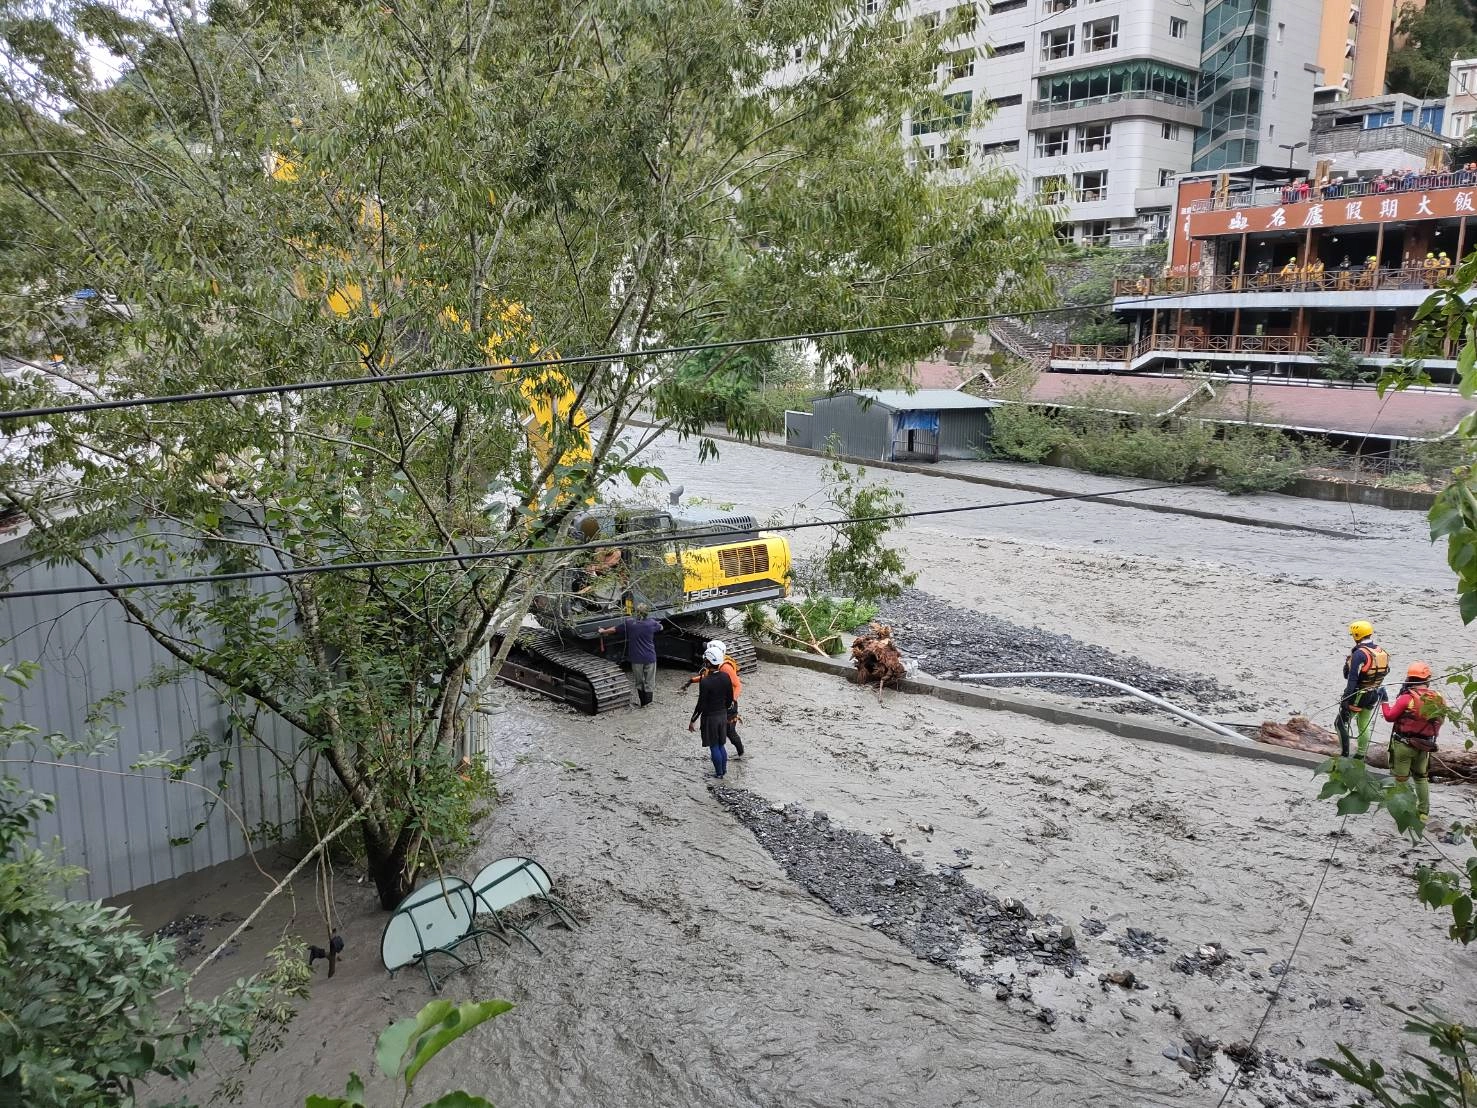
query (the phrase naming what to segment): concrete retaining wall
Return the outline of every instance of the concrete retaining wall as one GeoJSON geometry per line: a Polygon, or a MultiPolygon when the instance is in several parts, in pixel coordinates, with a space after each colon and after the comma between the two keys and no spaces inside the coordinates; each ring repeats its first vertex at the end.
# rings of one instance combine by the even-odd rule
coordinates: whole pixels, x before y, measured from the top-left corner
{"type": "MultiPolygon", "coordinates": [[[[923,677],[905,679],[896,690],[902,693],[927,696],[966,706],[1013,713],[1056,724],[1085,726],[1137,741],[1160,743],[1200,752],[1230,755],[1311,769],[1325,760],[1321,755],[1258,743],[1248,738],[1242,742],[1180,726],[1157,723],[1138,716],[1114,714],[1071,705],[1050,703],[1023,694],[923,677]]],[[[767,662],[809,669],[852,682],[856,673],[850,661],[793,651],[766,644],[756,644],[760,657],[767,662]]]]}

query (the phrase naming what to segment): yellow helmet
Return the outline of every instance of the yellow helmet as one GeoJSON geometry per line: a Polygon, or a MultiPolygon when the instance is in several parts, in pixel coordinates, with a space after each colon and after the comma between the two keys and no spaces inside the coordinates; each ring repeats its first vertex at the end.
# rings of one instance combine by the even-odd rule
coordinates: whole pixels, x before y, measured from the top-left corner
{"type": "Polygon", "coordinates": [[[1368,620],[1356,620],[1349,625],[1348,630],[1350,635],[1354,638],[1356,642],[1372,636],[1374,632],[1374,627],[1368,620]]]}

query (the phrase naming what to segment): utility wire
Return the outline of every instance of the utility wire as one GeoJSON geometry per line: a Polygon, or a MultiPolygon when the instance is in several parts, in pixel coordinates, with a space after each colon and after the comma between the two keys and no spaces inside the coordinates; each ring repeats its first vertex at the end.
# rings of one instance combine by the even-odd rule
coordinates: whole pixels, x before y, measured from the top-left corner
{"type": "MultiPolygon", "coordinates": [[[[529,546],[498,550],[455,553],[391,559],[324,563],[276,569],[182,576],[142,581],[121,581],[0,592],[0,601],[45,597],[274,579],[287,579],[322,573],[368,571],[390,568],[476,562],[631,547],[685,543],[715,538],[735,538],[736,531],[730,527],[704,531],[676,532],[665,535],[623,539],[609,538],[602,541],[558,546],[529,546]]],[[[1134,493],[1186,487],[1183,483],[1167,483],[1154,485],[990,503],[761,527],[763,533],[788,532],[861,523],[903,520],[1075,500],[1088,500],[1134,493]]]]}
{"type": "MultiPolygon", "coordinates": [[[[0,412],[0,422],[32,418],[265,395],[276,395],[363,385],[379,385],[519,370],[535,369],[720,350],[955,325],[1113,307],[1115,300],[1087,304],[820,331],[707,342],[678,346],[553,357],[503,363],[314,380],[271,385],[244,386],[159,396],[102,400],[0,412]]],[[[1133,298],[1135,307],[1157,301],[1207,293],[1185,292],[1133,298]]]]}
{"type": "Polygon", "coordinates": [[[1217,1104],[1217,1108],[1222,1108],[1235,1087],[1252,1055],[1253,1050],[1279,999],[1285,982],[1291,974],[1293,961],[1296,957],[1331,868],[1348,819],[1345,815],[1334,838],[1333,848],[1325,862],[1322,873],[1301,925],[1290,954],[1284,962],[1284,969],[1271,996],[1264,1012],[1230,1082],[1217,1104]]]}

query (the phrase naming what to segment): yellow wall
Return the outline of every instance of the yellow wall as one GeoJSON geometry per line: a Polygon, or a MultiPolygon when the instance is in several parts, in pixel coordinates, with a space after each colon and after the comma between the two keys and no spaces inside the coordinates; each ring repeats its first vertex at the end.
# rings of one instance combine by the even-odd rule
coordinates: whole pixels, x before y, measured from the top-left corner
{"type": "Polygon", "coordinates": [[[1355,99],[1382,95],[1385,91],[1385,75],[1396,23],[1404,6],[1422,7],[1425,0],[1323,0],[1317,64],[1324,70],[1323,83],[1329,86],[1339,85],[1347,75],[1347,97],[1355,99]],[[1349,19],[1351,9],[1359,7],[1355,52],[1352,60],[1345,57],[1347,40],[1352,29],[1349,19]]]}

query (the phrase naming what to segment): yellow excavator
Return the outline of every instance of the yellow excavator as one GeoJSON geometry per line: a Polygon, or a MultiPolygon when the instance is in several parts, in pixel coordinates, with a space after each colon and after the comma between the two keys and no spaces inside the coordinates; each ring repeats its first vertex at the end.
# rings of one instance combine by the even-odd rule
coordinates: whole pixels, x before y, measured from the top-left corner
{"type": "MultiPolygon", "coordinates": [[[[783,598],[787,593],[792,554],[785,538],[762,532],[753,516],[683,507],[679,488],[666,508],[585,502],[570,513],[564,540],[569,544],[601,544],[592,555],[558,571],[548,592],[536,598],[532,609],[539,626],[520,628],[499,673],[502,681],[551,696],[588,715],[630,705],[634,690],[623,664],[598,632],[642,606],[663,623],[655,642],[660,660],[696,669],[708,640],[722,638],[731,657],[746,671],[757,664],[757,654],[749,637],[713,621],[721,610],[783,598]]],[[[564,373],[553,365],[535,369],[494,371],[518,387],[528,406],[522,432],[534,460],[545,469],[557,450],[559,465],[574,465],[592,458],[588,416],[578,407],[576,391],[564,373]]],[[[300,297],[322,296],[327,309],[341,316],[377,309],[358,283],[349,282],[330,288],[298,276],[293,287],[300,297]]],[[[513,336],[526,336],[531,320],[521,305],[502,305],[488,315],[486,349],[491,360],[504,360],[503,343],[513,336]]],[[[283,184],[297,181],[297,163],[274,155],[268,159],[268,175],[283,184]]],[[[383,216],[373,205],[363,204],[360,219],[373,233],[383,233],[383,216]]],[[[442,324],[472,330],[449,306],[442,313],[442,324]]],[[[529,340],[529,353],[537,358],[540,348],[529,340]]]]}

